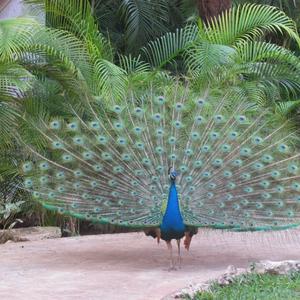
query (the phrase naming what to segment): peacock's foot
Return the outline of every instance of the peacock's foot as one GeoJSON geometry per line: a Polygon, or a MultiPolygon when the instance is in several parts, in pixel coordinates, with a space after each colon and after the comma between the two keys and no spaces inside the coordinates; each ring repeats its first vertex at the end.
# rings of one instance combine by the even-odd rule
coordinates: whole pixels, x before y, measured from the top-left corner
{"type": "Polygon", "coordinates": [[[180,258],[182,257],[178,258],[177,263],[178,269],[181,269],[182,267],[182,258],[180,258]]]}
{"type": "Polygon", "coordinates": [[[167,269],[167,271],[176,271],[181,269],[182,267],[182,261],[181,259],[176,261],[175,260],[172,264],[171,263],[167,269]]]}
{"type": "Polygon", "coordinates": [[[179,270],[176,268],[178,267],[172,266],[171,266],[168,268],[168,272],[175,271],[179,270]]]}

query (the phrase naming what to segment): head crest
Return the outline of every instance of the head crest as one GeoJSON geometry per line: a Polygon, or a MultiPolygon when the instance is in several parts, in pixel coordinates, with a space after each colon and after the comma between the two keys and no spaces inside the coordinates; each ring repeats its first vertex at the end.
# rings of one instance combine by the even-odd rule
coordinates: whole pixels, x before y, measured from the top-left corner
{"type": "Polygon", "coordinates": [[[177,176],[178,176],[178,174],[176,170],[171,167],[170,167],[168,171],[169,178],[173,181],[175,181],[177,176]]]}

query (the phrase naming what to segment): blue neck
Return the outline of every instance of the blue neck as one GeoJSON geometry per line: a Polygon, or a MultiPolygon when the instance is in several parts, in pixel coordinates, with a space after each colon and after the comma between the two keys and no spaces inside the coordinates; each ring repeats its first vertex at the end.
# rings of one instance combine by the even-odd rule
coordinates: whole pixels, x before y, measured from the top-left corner
{"type": "Polygon", "coordinates": [[[162,223],[160,227],[162,232],[184,232],[185,226],[183,222],[183,219],[181,215],[179,205],[177,192],[176,188],[175,181],[172,181],[171,184],[169,191],[168,201],[167,206],[165,213],[163,217],[162,223]]]}

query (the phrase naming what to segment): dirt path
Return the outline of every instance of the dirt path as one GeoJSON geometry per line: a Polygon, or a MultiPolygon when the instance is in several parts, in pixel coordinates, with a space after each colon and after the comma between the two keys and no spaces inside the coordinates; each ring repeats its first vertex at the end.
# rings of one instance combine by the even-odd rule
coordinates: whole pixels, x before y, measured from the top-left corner
{"type": "Polygon", "coordinates": [[[13,300],[58,300],[62,299],[83,300],[103,299],[108,300],[152,300],[159,299],[168,294],[193,282],[205,281],[214,278],[225,271],[228,265],[243,267],[251,262],[264,259],[273,260],[300,259],[300,231],[295,230],[275,233],[229,233],[218,231],[204,231],[200,233],[193,239],[190,252],[184,251],[183,269],[171,272],[166,271],[168,260],[166,248],[164,242],[157,246],[152,238],[146,237],[141,233],[135,233],[79,237],[0,245],[0,299],[13,300]]]}

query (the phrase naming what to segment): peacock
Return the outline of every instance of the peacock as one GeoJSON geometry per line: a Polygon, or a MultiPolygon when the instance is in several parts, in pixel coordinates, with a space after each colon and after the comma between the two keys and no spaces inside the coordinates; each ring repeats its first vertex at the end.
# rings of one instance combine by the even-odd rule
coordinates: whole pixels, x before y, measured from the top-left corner
{"type": "Polygon", "coordinates": [[[274,121],[275,116],[271,109],[259,108],[246,97],[231,92],[225,93],[207,88],[202,90],[191,88],[184,82],[179,82],[158,88],[150,86],[136,93],[129,92],[121,99],[84,98],[78,103],[63,103],[69,114],[63,117],[54,117],[44,114],[34,118],[27,114],[22,115],[32,133],[32,140],[22,139],[29,154],[20,167],[24,179],[22,187],[47,209],[98,223],[107,223],[143,229],[148,236],[166,241],[170,256],[170,269],[176,268],[177,262],[173,258],[171,240],[176,239],[178,248],[178,264],[181,264],[180,241],[184,237],[185,248],[189,249],[192,238],[199,228],[205,227],[238,231],[252,231],[285,229],[298,226],[300,222],[300,207],[299,154],[297,150],[297,132],[288,120],[274,121]],[[43,140],[43,147],[37,146],[35,140],[36,135],[43,140]]]}

